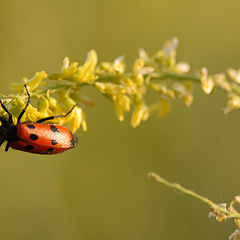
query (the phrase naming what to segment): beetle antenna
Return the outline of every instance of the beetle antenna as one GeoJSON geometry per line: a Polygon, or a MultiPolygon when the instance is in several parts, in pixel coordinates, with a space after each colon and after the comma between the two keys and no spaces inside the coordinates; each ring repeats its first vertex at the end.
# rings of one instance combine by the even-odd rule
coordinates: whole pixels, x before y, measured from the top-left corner
{"type": "Polygon", "coordinates": [[[42,122],[55,119],[55,118],[66,117],[73,111],[76,106],[78,106],[78,104],[75,104],[71,109],[71,110],[64,115],[60,115],[52,116],[41,119],[36,122],[38,123],[42,123],[42,122]]]}
{"type": "Polygon", "coordinates": [[[26,84],[24,84],[24,86],[28,96],[28,100],[24,108],[19,115],[17,120],[17,124],[19,124],[23,115],[25,112],[30,103],[30,101],[31,97],[26,84]]]}

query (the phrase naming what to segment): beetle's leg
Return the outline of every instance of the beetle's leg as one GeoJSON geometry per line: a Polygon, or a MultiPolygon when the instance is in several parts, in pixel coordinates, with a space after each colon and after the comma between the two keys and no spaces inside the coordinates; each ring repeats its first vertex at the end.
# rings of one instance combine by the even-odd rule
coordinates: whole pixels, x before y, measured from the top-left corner
{"type": "Polygon", "coordinates": [[[9,123],[13,123],[13,120],[12,115],[7,109],[2,102],[1,98],[0,101],[0,103],[2,108],[3,108],[6,113],[7,111],[8,116],[9,114],[9,120],[8,118],[9,123]]]}
{"type": "Polygon", "coordinates": [[[4,139],[1,139],[0,142],[0,148],[4,142],[4,139]]]}
{"type": "Polygon", "coordinates": [[[10,142],[8,141],[6,145],[5,150],[7,152],[10,146],[10,142]]]}
{"type": "Polygon", "coordinates": [[[19,124],[23,115],[25,112],[30,103],[30,97],[31,99],[30,94],[27,88],[26,84],[24,84],[24,86],[26,90],[28,96],[28,100],[24,108],[19,115],[17,120],[17,124],[19,124]]]}
{"type": "Polygon", "coordinates": [[[78,104],[74,105],[70,111],[64,115],[60,115],[47,117],[39,120],[38,119],[37,123],[41,123],[45,121],[52,120],[56,118],[65,117],[69,115],[77,105],[78,104]]]}

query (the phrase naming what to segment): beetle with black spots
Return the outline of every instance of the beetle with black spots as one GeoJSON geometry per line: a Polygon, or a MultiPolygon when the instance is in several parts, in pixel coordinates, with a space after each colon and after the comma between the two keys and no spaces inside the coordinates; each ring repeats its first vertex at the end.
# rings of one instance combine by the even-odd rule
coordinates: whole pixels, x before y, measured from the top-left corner
{"type": "Polygon", "coordinates": [[[26,85],[24,85],[28,96],[28,100],[24,108],[18,116],[16,126],[13,122],[13,119],[11,114],[0,100],[0,105],[8,115],[10,117],[7,119],[0,117],[1,126],[0,127],[0,147],[7,140],[5,151],[8,151],[9,147],[14,149],[32,153],[41,154],[53,154],[60,153],[75,147],[77,143],[77,139],[71,132],[67,127],[60,125],[43,123],[43,122],[57,118],[61,117],[65,117],[70,114],[76,105],[65,115],[60,115],[48,117],[38,120],[35,124],[34,122],[20,123],[22,117],[30,103],[30,95],[26,85]]]}

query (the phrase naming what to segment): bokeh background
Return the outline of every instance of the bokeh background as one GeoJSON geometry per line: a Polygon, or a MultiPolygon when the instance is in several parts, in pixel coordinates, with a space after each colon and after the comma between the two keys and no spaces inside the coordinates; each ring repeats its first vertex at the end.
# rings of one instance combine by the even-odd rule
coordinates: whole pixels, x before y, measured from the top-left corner
{"type": "MultiPolygon", "coordinates": [[[[0,239],[9,240],[17,239],[52,240],[99,240],[208,239],[226,239],[234,230],[234,224],[230,221],[220,224],[208,218],[208,208],[201,203],[180,194],[177,194],[147,178],[148,171],[155,171],[167,178],[191,188],[217,202],[228,202],[236,195],[240,193],[239,181],[240,151],[240,112],[236,111],[224,116],[222,109],[226,102],[226,94],[217,92],[210,96],[204,95],[196,84],[195,91],[195,101],[192,107],[187,109],[182,102],[174,102],[172,112],[168,117],[161,119],[153,116],[150,120],[136,129],[132,129],[128,120],[122,124],[116,119],[112,104],[97,92],[89,89],[86,93],[95,100],[95,108],[87,109],[88,133],[78,132],[79,144],[74,150],[55,156],[41,156],[10,150],[7,154],[2,147],[0,154],[0,239]]],[[[1,0],[0,29],[0,73],[1,93],[8,94],[11,82],[19,81],[23,76],[30,77],[37,71],[44,70],[54,72],[60,69],[62,59],[67,55],[73,60],[83,62],[89,49],[97,49],[100,61],[109,61],[123,54],[130,66],[137,54],[137,50],[142,47],[152,54],[159,49],[165,41],[175,36],[180,40],[178,59],[188,61],[194,70],[207,65],[211,73],[220,72],[229,67],[239,68],[240,50],[240,17],[239,12],[240,4],[239,0],[180,0],[123,0],[119,1],[77,0],[59,1],[34,0],[15,0],[5,1],[1,0]]]]}

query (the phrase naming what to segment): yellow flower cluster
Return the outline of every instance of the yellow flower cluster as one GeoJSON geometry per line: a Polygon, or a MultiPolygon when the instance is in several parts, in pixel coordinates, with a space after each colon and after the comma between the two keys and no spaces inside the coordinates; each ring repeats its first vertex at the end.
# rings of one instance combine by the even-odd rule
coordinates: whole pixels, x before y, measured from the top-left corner
{"type": "MultiPolygon", "coordinates": [[[[67,117],[57,118],[52,121],[55,123],[68,125],[70,129],[75,133],[81,126],[84,131],[87,131],[86,116],[83,107],[88,106],[92,106],[93,102],[85,96],[81,95],[81,88],[87,85],[89,85],[97,89],[113,103],[116,115],[120,121],[124,121],[125,113],[132,110],[131,121],[131,125],[135,127],[139,126],[142,121],[146,121],[152,112],[156,112],[161,117],[166,116],[170,110],[170,101],[176,99],[182,100],[187,106],[191,106],[193,99],[193,93],[191,89],[192,82],[197,82],[201,83],[202,89],[206,94],[212,93],[216,87],[228,93],[228,104],[224,111],[226,114],[232,110],[240,108],[240,70],[228,69],[227,73],[221,73],[209,76],[207,68],[202,68],[199,75],[189,75],[190,67],[188,63],[181,61],[177,61],[177,53],[178,39],[174,38],[171,40],[167,41],[157,53],[151,56],[143,49],[139,49],[139,55],[133,64],[131,71],[126,72],[126,64],[123,56],[117,58],[112,62],[108,62],[98,63],[97,54],[94,50],[90,51],[85,62],[81,65],[77,62],[71,62],[68,57],[64,58],[62,66],[59,73],[48,74],[44,71],[38,72],[30,79],[24,78],[22,83],[18,84],[13,84],[12,89],[17,93],[7,96],[2,96],[3,102],[12,114],[15,122],[19,114],[25,105],[27,98],[23,85],[26,84],[33,100],[34,105],[30,104],[24,115],[22,120],[34,122],[42,118],[58,115],[63,115],[69,111],[73,106],[77,104],[73,111],[67,117]],[[149,90],[155,92],[158,96],[156,101],[149,103],[145,100],[149,90]]],[[[2,108],[0,111],[1,116],[8,117],[2,108]]]]}
{"type": "Polygon", "coordinates": [[[224,113],[226,114],[235,109],[239,109],[240,107],[240,70],[230,69],[228,69],[226,73],[219,73],[212,76],[208,76],[208,71],[206,68],[202,68],[200,74],[200,78],[202,89],[206,94],[209,94],[213,92],[214,88],[218,88],[226,92],[228,96],[228,100],[227,105],[224,109],[224,113]]]}
{"type": "MultiPolygon", "coordinates": [[[[64,59],[61,73],[53,76],[58,80],[52,85],[47,83],[47,75],[44,71],[35,74],[33,78],[29,79],[25,78],[23,80],[26,84],[32,98],[36,100],[36,107],[30,104],[22,118],[22,122],[35,122],[40,119],[53,116],[66,114],[73,106],[77,104],[79,99],[81,100],[81,95],[78,99],[71,96],[76,92],[71,88],[76,87],[73,84],[69,85],[61,80],[68,79],[77,83],[79,82],[92,82],[96,77],[93,73],[93,64],[96,63],[96,54],[93,50],[89,55],[88,59],[83,66],[77,68],[75,63],[69,65],[69,58],[64,59]]],[[[82,126],[83,130],[87,131],[86,116],[79,104],[73,110],[70,114],[65,117],[57,118],[51,121],[57,124],[63,125],[67,124],[73,133],[82,126]]],[[[3,102],[12,114],[16,123],[17,117],[25,106],[27,96],[22,84],[13,84],[13,89],[22,92],[22,94],[12,95],[5,99],[3,102]]],[[[7,117],[6,112],[1,108],[1,115],[7,117]]]]}
{"type": "Polygon", "coordinates": [[[162,49],[158,51],[155,55],[151,57],[142,49],[139,50],[139,56],[135,61],[133,65],[131,73],[125,73],[125,69],[126,69],[123,57],[117,58],[113,63],[107,62],[100,64],[96,71],[101,77],[104,76],[112,77],[111,82],[107,81],[96,82],[95,86],[114,103],[115,111],[117,116],[120,121],[124,121],[124,113],[129,111],[132,104],[133,106],[133,110],[131,120],[131,125],[135,127],[139,126],[142,121],[146,121],[149,117],[151,112],[157,112],[159,116],[163,116],[167,115],[170,109],[169,99],[173,99],[178,98],[183,100],[187,106],[190,106],[193,100],[193,96],[191,92],[189,82],[180,82],[176,81],[166,82],[165,81],[157,82],[153,81],[161,78],[159,74],[163,75],[167,73],[181,74],[185,74],[190,70],[190,66],[184,62],[176,62],[176,50],[178,43],[177,37],[174,39],[166,42],[162,49]],[[148,88],[159,94],[159,101],[149,104],[146,103],[146,96],[148,88]]]}

